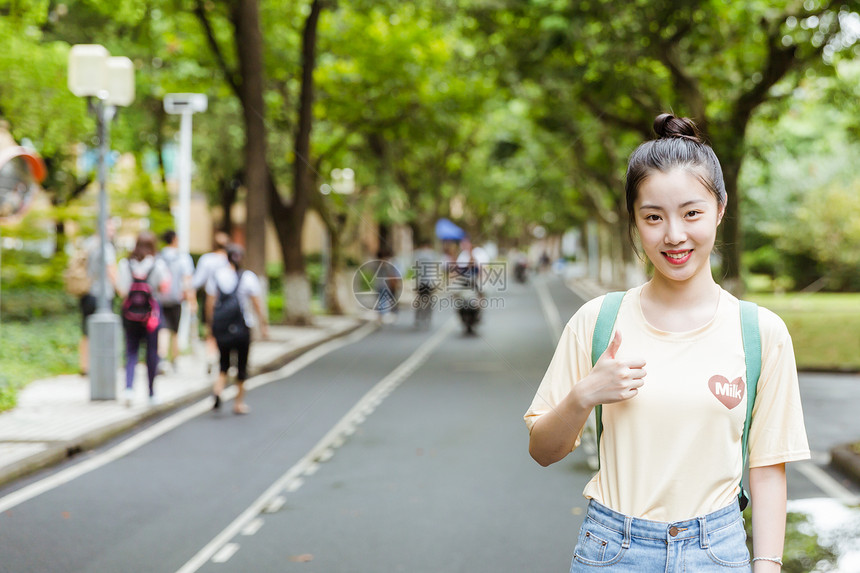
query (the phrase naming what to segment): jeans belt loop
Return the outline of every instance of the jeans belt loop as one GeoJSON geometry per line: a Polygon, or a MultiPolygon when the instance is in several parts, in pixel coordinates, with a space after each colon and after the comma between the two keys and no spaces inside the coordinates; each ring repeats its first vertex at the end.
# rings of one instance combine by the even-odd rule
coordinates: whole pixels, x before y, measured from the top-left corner
{"type": "Polygon", "coordinates": [[[625,549],[629,549],[631,542],[631,530],[633,517],[626,516],[624,526],[624,536],[622,546],[625,549]]]}
{"type": "Polygon", "coordinates": [[[705,517],[698,517],[700,533],[700,544],[702,549],[707,549],[708,547],[707,522],[705,517]]]}

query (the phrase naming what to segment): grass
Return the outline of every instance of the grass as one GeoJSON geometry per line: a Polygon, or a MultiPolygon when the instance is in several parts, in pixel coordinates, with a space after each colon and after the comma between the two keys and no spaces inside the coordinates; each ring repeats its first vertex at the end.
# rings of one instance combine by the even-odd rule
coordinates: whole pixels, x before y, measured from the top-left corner
{"type": "Polygon", "coordinates": [[[17,391],[33,380],[59,374],[75,372],[78,368],[77,345],[81,336],[80,315],[75,312],[52,317],[40,318],[25,322],[3,321],[0,325],[0,412],[14,407],[17,401],[17,391]]]}
{"type": "Polygon", "coordinates": [[[784,320],[792,337],[798,368],[804,370],[860,371],[860,293],[819,293],[801,294],[795,293],[782,295],[766,294],[752,295],[747,298],[773,311],[784,320]]]}

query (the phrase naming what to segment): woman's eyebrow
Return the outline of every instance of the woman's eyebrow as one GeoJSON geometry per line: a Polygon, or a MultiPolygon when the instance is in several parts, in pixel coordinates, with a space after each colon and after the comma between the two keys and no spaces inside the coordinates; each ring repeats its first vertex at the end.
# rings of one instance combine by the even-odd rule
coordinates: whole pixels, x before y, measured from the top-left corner
{"type": "MultiPolygon", "coordinates": [[[[707,201],[703,199],[693,199],[683,203],[678,206],[678,208],[683,208],[689,206],[693,204],[703,203],[707,203],[707,201]]],[[[663,212],[664,208],[658,205],[648,204],[644,204],[639,207],[639,210],[659,210],[663,212]]]]}

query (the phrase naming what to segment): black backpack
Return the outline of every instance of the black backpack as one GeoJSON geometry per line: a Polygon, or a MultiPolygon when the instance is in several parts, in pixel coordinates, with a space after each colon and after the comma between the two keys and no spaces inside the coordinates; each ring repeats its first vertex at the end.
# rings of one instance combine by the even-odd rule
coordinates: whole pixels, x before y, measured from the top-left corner
{"type": "Polygon", "coordinates": [[[217,294],[212,321],[212,333],[219,344],[228,344],[249,336],[249,329],[246,324],[240,301],[237,293],[242,279],[242,270],[237,274],[237,283],[232,292],[225,292],[221,290],[216,281],[217,294]]]}
{"type": "Polygon", "coordinates": [[[132,282],[128,294],[123,302],[121,313],[122,319],[127,326],[146,326],[151,333],[157,327],[160,317],[160,311],[159,306],[153,294],[152,289],[148,282],[149,278],[155,267],[153,266],[143,279],[132,274],[132,282]]]}

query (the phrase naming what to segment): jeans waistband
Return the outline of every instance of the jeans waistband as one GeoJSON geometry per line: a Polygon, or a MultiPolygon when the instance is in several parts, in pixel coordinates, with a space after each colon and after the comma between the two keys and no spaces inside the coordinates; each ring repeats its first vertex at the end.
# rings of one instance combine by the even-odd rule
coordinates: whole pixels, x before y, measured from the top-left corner
{"type": "Polygon", "coordinates": [[[628,545],[631,537],[643,539],[650,539],[672,541],[679,541],[692,538],[701,538],[703,547],[707,547],[707,532],[717,530],[735,523],[741,516],[737,501],[724,508],[703,516],[675,522],[661,522],[627,516],[617,512],[591,499],[586,514],[586,518],[590,518],[604,526],[623,534],[628,545]]]}

